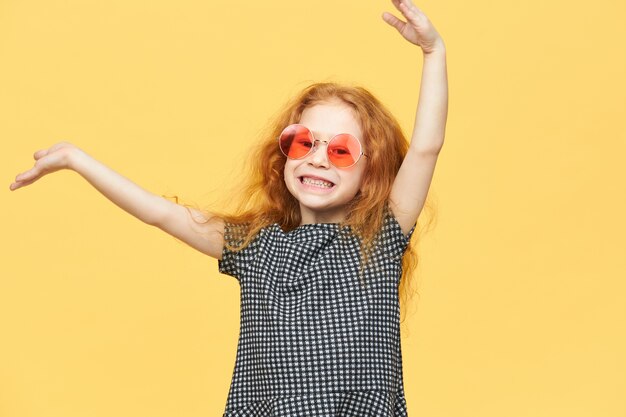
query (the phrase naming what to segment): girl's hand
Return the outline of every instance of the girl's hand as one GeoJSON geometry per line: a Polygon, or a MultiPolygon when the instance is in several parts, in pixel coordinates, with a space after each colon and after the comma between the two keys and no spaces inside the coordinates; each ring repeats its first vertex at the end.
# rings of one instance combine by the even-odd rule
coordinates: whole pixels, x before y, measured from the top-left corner
{"type": "Polygon", "coordinates": [[[413,4],[411,0],[392,0],[393,4],[402,14],[408,22],[404,22],[388,12],[384,12],[382,16],[384,21],[396,28],[405,39],[414,44],[420,46],[425,54],[444,48],[443,40],[425,14],[413,4]]]}
{"type": "Polygon", "coordinates": [[[34,153],[35,164],[33,168],[17,175],[14,182],[10,186],[10,190],[15,190],[19,188],[30,184],[47,174],[63,169],[69,168],[69,164],[70,154],[81,149],[67,142],[60,142],[47,149],[40,150],[34,153]]]}

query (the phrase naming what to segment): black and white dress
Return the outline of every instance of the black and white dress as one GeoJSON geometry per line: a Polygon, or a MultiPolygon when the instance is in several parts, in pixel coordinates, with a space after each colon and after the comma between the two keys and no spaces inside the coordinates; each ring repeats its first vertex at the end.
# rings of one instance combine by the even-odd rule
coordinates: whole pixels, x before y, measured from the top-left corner
{"type": "MultiPolygon", "coordinates": [[[[241,302],[240,333],[234,370],[223,417],[393,417],[408,416],[403,384],[398,286],[401,275],[401,260],[415,227],[405,236],[392,212],[387,207],[383,225],[369,265],[359,277],[360,241],[353,233],[341,231],[337,223],[304,224],[289,232],[284,232],[277,223],[264,228],[244,250],[233,252],[224,247],[218,266],[220,272],[238,278],[241,302]]],[[[231,224],[226,223],[224,239],[232,243],[231,224]]]]}

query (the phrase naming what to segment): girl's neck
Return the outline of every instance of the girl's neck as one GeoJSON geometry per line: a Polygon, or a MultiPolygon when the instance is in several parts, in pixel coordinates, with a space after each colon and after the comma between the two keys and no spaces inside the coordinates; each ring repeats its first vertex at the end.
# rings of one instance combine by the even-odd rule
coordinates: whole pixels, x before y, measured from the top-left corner
{"type": "Polygon", "coordinates": [[[346,214],[344,209],[336,209],[328,211],[314,211],[305,207],[301,207],[301,220],[300,225],[308,224],[327,223],[339,223],[345,219],[346,214]]]}

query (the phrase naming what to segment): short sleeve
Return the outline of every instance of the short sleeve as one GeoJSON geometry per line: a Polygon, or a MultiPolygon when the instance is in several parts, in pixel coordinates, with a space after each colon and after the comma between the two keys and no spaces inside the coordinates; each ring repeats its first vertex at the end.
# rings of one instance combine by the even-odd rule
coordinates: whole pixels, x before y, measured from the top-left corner
{"type": "Polygon", "coordinates": [[[224,227],[224,245],[222,251],[222,259],[218,260],[218,269],[220,273],[229,275],[241,282],[241,277],[245,272],[253,261],[256,255],[257,242],[256,238],[243,249],[234,251],[228,248],[226,244],[228,243],[233,246],[240,246],[244,239],[240,237],[242,231],[245,226],[225,222],[224,227]]]}
{"type": "Polygon", "coordinates": [[[383,249],[389,257],[400,259],[404,254],[417,225],[417,221],[405,236],[402,231],[401,227],[387,202],[385,209],[383,223],[380,233],[380,241],[383,246],[383,249]]]}

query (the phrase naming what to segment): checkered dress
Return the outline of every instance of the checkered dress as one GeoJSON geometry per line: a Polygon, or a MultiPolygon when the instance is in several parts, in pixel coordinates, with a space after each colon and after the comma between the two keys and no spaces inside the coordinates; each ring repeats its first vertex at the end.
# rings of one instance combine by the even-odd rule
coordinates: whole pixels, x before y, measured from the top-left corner
{"type": "MultiPolygon", "coordinates": [[[[366,417],[394,417],[407,416],[407,407],[404,394],[399,323],[398,286],[401,274],[401,259],[415,227],[405,237],[391,211],[387,208],[382,229],[369,266],[364,270],[364,276],[359,276],[360,240],[346,228],[340,231],[338,223],[304,224],[289,232],[284,232],[277,223],[264,228],[244,250],[233,252],[224,247],[218,266],[220,271],[239,280],[241,305],[240,332],[234,371],[223,417],[366,417]]],[[[232,224],[226,223],[224,239],[233,243],[232,224]]]]}

